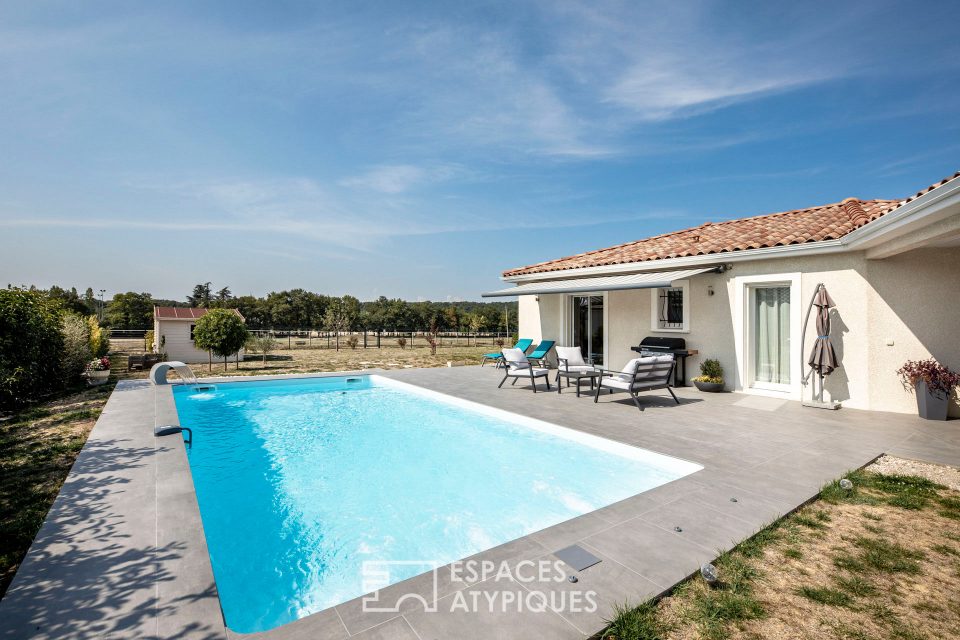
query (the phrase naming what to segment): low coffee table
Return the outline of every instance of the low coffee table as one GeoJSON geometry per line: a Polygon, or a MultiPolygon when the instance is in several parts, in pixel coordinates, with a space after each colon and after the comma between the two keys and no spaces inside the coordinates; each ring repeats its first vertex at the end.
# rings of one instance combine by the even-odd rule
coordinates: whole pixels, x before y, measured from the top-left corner
{"type": "Polygon", "coordinates": [[[590,379],[590,388],[593,392],[595,382],[601,377],[601,370],[583,371],[566,371],[560,368],[557,374],[556,381],[558,394],[561,393],[562,386],[561,377],[567,379],[568,387],[571,379],[576,379],[576,395],[580,398],[581,384],[583,379],[590,379]]]}

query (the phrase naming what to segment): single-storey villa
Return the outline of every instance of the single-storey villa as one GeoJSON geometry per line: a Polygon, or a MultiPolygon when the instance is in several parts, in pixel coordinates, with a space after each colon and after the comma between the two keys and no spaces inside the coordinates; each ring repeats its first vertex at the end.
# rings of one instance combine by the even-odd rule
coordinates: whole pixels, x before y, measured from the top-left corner
{"type": "MultiPolygon", "coordinates": [[[[805,364],[817,333],[812,319],[801,341],[804,316],[818,284],[823,282],[836,305],[832,312],[832,338],[841,366],[825,380],[825,397],[851,408],[916,413],[913,391],[904,389],[895,372],[905,361],[931,357],[956,370],[960,365],[960,172],[903,200],[863,200],[851,197],[836,203],[700,226],[505,271],[501,278],[514,286],[484,296],[519,296],[519,332],[522,338],[555,339],[562,345],[576,345],[607,368],[619,368],[636,355],[631,349],[647,336],[683,337],[687,348],[699,352],[688,361],[694,372],[703,358],[717,358],[724,368],[728,390],[800,400],[810,398],[810,388],[801,384],[809,369],[805,364]]],[[[960,417],[960,406],[954,397],[949,414],[960,417]]]]}
{"type": "MultiPolygon", "coordinates": [[[[187,363],[199,363],[208,362],[209,354],[206,350],[197,349],[194,344],[193,336],[196,320],[207,313],[209,309],[199,308],[171,307],[162,307],[156,306],[154,310],[154,341],[153,348],[155,353],[165,353],[168,360],[177,360],[187,363]]],[[[237,355],[241,360],[244,355],[243,348],[237,355]]],[[[244,319],[238,310],[232,309],[241,319],[244,319]]]]}

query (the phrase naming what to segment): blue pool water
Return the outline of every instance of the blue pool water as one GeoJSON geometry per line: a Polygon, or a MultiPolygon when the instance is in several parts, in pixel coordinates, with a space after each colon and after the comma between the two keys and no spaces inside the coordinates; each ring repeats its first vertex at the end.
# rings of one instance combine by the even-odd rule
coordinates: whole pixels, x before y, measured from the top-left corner
{"type": "MultiPolygon", "coordinates": [[[[194,441],[188,455],[226,625],[238,632],[263,631],[364,594],[360,565],[366,560],[430,560],[446,564],[636,494],[700,469],[694,464],[452,399],[375,376],[224,383],[206,392],[179,385],[173,392],[181,424],[193,428],[194,441]]],[[[392,583],[424,571],[423,566],[410,565],[406,574],[394,567],[389,578],[392,583]]]]}

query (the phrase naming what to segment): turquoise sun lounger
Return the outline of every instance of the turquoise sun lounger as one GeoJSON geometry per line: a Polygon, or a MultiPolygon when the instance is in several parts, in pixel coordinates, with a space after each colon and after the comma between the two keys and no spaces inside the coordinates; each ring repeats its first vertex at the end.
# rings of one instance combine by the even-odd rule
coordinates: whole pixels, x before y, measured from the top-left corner
{"type": "MultiPolygon", "coordinates": [[[[502,352],[494,352],[492,353],[483,354],[481,365],[482,366],[489,360],[493,360],[499,363],[502,358],[502,352]]],[[[532,345],[533,341],[532,339],[520,339],[513,348],[520,349],[525,352],[532,345]]]]}

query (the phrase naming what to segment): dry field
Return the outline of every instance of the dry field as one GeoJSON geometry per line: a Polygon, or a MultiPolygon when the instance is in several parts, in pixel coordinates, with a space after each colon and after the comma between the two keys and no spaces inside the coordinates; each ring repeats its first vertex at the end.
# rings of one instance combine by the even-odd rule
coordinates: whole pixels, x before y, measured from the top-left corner
{"type": "MultiPolygon", "coordinates": [[[[825,487],[818,500],[774,524],[717,561],[722,584],[712,588],[699,576],[679,586],[668,598],[636,608],[624,606],[603,637],[620,640],[680,640],[729,638],[747,640],[848,640],[957,638],[960,630],[960,492],[916,475],[893,475],[871,471],[857,471],[847,475],[855,484],[848,492],[835,483],[825,487]]],[[[955,469],[884,458],[874,469],[912,468],[932,477],[950,477],[955,469]]]]}

